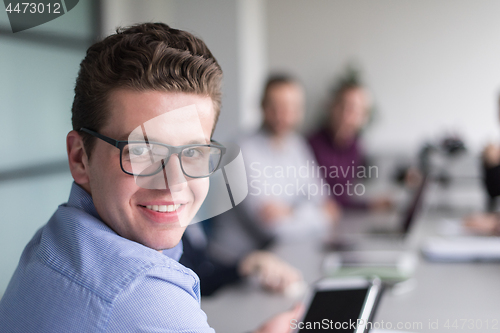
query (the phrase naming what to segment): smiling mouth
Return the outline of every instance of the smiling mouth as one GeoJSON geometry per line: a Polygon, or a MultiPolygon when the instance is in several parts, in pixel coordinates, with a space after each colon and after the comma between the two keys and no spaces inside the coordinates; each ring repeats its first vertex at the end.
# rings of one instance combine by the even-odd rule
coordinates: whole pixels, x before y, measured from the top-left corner
{"type": "Polygon", "coordinates": [[[178,204],[174,205],[153,205],[141,206],[156,212],[166,213],[169,213],[177,211],[182,205],[181,204],[178,204]]]}

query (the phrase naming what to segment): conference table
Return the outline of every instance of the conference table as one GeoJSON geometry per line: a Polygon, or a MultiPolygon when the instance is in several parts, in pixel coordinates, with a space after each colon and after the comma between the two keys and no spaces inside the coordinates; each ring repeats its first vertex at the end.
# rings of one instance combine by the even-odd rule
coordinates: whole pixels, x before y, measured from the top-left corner
{"type": "MultiPolygon", "coordinates": [[[[365,221],[355,214],[344,218],[341,223],[347,233],[359,238],[358,249],[388,249],[402,246],[418,255],[418,262],[413,278],[393,288],[387,288],[382,297],[373,320],[381,328],[412,332],[479,332],[500,331],[500,263],[491,262],[457,263],[437,263],[427,261],[420,253],[421,244],[428,236],[437,235],[444,219],[460,219],[465,215],[479,211],[483,208],[485,199],[478,179],[465,179],[446,186],[433,182],[427,188],[422,210],[404,243],[400,244],[364,234],[363,225],[356,225],[356,221],[365,221]]],[[[256,282],[251,279],[235,285],[226,287],[211,297],[203,298],[201,305],[207,315],[210,325],[219,333],[249,332],[274,315],[289,308],[301,298],[269,293],[258,287],[256,282]]],[[[329,253],[325,249],[321,237],[305,237],[291,242],[278,243],[273,247],[272,251],[302,271],[305,281],[310,285],[324,276],[322,268],[323,259],[329,253]]]]}

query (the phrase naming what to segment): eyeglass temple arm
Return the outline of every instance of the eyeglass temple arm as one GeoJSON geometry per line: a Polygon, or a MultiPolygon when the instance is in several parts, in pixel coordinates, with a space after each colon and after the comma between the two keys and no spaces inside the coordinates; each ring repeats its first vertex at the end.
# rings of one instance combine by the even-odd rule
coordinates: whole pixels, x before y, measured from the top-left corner
{"type": "MultiPolygon", "coordinates": [[[[236,206],[234,200],[230,185],[228,180],[227,175],[225,171],[224,165],[222,165],[222,161],[221,161],[221,165],[219,165],[217,169],[220,169],[223,175],[226,186],[230,199],[233,209],[236,206]]],[[[225,153],[227,148],[220,143],[214,140],[211,140],[211,142],[216,144],[220,146],[221,150],[221,158],[222,160],[222,157],[225,153]]]]}
{"type": "Polygon", "coordinates": [[[90,130],[86,128],[80,128],[80,131],[82,131],[94,136],[116,147],[119,147],[119,141],[116,140],[100,134],[94,131],[90,130]]]}
{"type": "Polygon", "coordinates": [[[227,190],[230,198],[231,203],[233,208],[235,208],[236,205],[235,204],[232,193],[227,177],[224,167],[223,165],[220,169],[221,169],[226,185],[227,190]]]}

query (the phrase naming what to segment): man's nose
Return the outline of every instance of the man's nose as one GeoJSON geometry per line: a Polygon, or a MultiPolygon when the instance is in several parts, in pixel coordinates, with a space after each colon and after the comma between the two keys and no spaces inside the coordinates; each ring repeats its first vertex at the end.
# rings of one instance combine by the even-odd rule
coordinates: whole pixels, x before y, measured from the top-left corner
{"type": "Polygon", "coordinates": [[[185,188],[187,184],[187,180],[182,170],[179,157],[177,154],[172,154],[168,160],[165,165],[165,160],[162,160],[162,164],[163,170],[159,173],[163,181],[164,186],[172,192],[176,192],[180,191],[185,188]]]}

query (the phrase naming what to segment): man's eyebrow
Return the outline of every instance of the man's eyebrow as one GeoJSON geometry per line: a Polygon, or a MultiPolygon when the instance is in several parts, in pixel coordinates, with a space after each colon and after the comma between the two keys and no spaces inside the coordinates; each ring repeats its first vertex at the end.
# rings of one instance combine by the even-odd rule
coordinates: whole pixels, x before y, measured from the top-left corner
{"type": "Polygon", "coordinates": [[[135,141],[136,139],[132,137],[129,136],[131,135],[125,135],[127,134],[123,135],[122,135],[117,138],[118,141],[133,141],[133,140],[135,141]]]}
{"type": "Polygon", "coordinates": [[[156,138],[152,136],[147,135],[147,137],[137,134],[132,134],[123,136],[123,141],[144,141],[161,143],[163,141],[159,140],[156,140],[156,138]]]}
{"type": "MultiPolygon", "coordinates": [[[[120,136],[119,142],[120,141],[139,141],[146,142],[146,138],[144,136],[140,135],[123,135],[125,136],[120,136]]],[[[210,140],[202,139],[194,139],[182,145],[200,144],[201,145],[210,144],[210,140]]],[[[154,137],[147,136],[147,142],[163,143],[165,144],[162,140],[158,140],[154,137]]]]}
{"type": "Polygon", "coordinates": [[[194,144],[200,144],[204,145],[205,144],[209,144],[210,142],[210,141],[209,139],[207,143],[207,140],[192,140],[188,142],[187,145],[194,144]]]}

